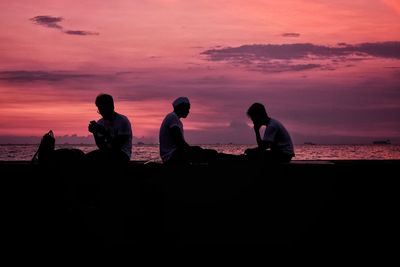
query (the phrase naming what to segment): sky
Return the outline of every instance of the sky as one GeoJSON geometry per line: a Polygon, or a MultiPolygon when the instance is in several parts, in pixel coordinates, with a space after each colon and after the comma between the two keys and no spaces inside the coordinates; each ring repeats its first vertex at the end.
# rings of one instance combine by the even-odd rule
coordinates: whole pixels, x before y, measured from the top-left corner
{"type": "Polygon", "coordinates": [[[88,136],[88,121],[99,119],[94,101],[98,93],[108,93],[114,96],[116,111],[129,117],[136,137],[149,142],[157,142],[159,127],[166,114],[172,111],[172,101],[178,96],[187,96],[191,101],[191,114],[183,120],[186,140],[190,143],[232,143],[255,144],[255,137],[245,110],[254,102],[264,103],[270,116],[282,122],[290,133],[295,143],[311,142],[320,143],[369,143],[373,140],[389,139],[400,143],[400,0],[283,0],[277,1],[229,0],[119,0],[109,1],[87,0],[37,0],[0,1],[0,143],[8,143],[19,138],[42,135],[52,128],[56,136],[88,136]]]}

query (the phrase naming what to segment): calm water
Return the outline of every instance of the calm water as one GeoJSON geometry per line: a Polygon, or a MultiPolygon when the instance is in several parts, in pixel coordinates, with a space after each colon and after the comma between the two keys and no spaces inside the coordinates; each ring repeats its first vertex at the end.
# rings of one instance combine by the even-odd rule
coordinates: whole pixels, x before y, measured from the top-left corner
{"type": "MultiPolygon", "coordinates": [[[[345,159],[400,159],[400,145],[299,145],[295,147],[296,156],[294,160],[322,160],[345,159]]],[[[23,160],[30,160],[36,151],[37,149],[37,145],[0,145],[0,160],[4,161],[23,160]]],[[[159,157],[159,149],[158,145],[134,145],[132,160],[146,160],[161,161],[159,157]]],[[[223,153],[238,154],[242,154],[245,149],[251,147],[250,145],[203,145],[204,148],[211,148],[223,153]]],[[[78,148],[85,152],[91,151],[95,149],[95,145],[59,145],[55,148],[78,148]]]]}

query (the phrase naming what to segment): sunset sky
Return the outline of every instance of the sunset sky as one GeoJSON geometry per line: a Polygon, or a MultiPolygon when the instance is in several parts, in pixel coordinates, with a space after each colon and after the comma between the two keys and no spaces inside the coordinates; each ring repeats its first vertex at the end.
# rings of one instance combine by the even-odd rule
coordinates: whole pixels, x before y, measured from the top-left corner
{"type": "Polygon", "coordinates": [[[132,123],[135,136],[157,141],[159,127],[165,115],[172,110],[171,102],[178,96],[188,96],[192,103],[191,114],[183,120],[186,138],[189,143],[256,143],[246,111],[253,102],[264,103],[269,114],[286,125],[296,144],[308,141],[320,143],[360,143],[378,139],[389,139],[400,143],[400,0],[282,0],[278,1],[228,0],[115,0],[111,1],[89,0],[18,0],[12,1],[0,0],[0,142],[7,142],[14,136],[40,136],[51,128],[57,136],[70,135],[88,136],[88,121],[99,118],[94,103],[95,97],[100,93],[109,93],[114,96],[116,111],[128,116],[132,123]]]}

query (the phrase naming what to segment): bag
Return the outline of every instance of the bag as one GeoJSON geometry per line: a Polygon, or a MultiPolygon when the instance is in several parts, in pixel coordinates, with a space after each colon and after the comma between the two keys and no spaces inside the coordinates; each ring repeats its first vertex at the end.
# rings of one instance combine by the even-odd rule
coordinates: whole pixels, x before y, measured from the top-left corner
{"type": "Polygon", "coordinates": [[[32,159],[32,163],[37,161],[40,163],[44,163],[49,161],[50,160],[55,149],[55,140],[54,135],[52,130],[51,129],[48,133],[44,134],[41,140],[39,147],[37,151],[34,155],[32,159]]]}
{"type": "Polygon", "coordinates": [[[78,164],[83,162],[85,154],[84,152],[78,149],[70,148],[63,148],[55,150],[55,138],[52,129],[42,137],[42,138],[38,149],[32,159],[31,163],[38,162],[41,164],[52,165],[65,165],[78,164]]]}

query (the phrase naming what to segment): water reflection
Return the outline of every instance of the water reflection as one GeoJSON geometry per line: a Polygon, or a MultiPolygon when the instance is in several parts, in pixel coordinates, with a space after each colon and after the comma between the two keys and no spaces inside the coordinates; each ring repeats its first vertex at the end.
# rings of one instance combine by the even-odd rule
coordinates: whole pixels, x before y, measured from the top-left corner
{"type": "MultiPolygon", "coordinates": [[[[400,145],[297,145],[295,148],[296,156],[293,160],[337,160],[344,159],[348,160],[353,159],[400,159],[400,145]]],[[[0,145],[0,160],[30,160],[36,151],[38,145],[0,145]]],[[[135,145],[133,151],[132,159],[137,160],[145,160],[160,161],[159,154],[159,149],[158,145],[135,145]]],[[[251,147],[250,145],[240,145],[229,144],[225,145],[202,145],[203,147],[208,148],[215,149],[220,152],[234,154],[242,154],[245,149],[251,147]]],[[[57,145],[56,148],[76,148],[80,149],[86,153],[95,149],[95,145],[57,145]]]]}

